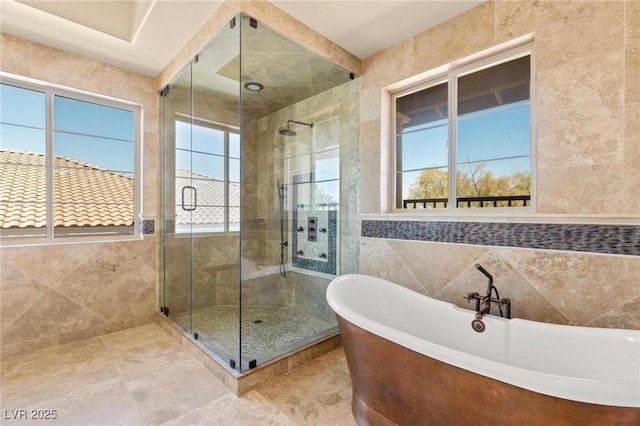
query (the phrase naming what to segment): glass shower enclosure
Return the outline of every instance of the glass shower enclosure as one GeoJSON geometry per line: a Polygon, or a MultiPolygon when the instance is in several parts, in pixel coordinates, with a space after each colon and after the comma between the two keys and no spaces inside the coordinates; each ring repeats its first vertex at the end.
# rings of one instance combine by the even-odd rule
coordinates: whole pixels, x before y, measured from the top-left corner
{"type": "Polygon", "coordinates": [[[325,301],[326,285],[335,274],[356,272],[357,245],[356,224],[356,197],[358,144],[357,117],[358,82],[355,75],[286,38],[252,18],[240,13],[161,92],[161,122],[163,143],[161,281],[161,310],[212,352],[222,362],[241,372],[246,371],[338,332],[335,317],[325,301]]]}

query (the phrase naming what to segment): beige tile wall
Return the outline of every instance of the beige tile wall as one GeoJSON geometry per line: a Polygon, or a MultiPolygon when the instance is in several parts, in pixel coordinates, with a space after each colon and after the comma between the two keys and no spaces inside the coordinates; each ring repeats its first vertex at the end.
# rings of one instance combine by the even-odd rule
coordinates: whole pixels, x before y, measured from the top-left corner
{"type": "MultiPolygon", "coordinates": [[[[108,243],[99,243],[0,248],[0,341],[2,356],[69,342],[151,322],[157,305],[157,236],[149,235],[142,240],[108,243]]],[[[158,207],[158,105],[154,79],[139,74],[5,34],[0,34],[0,69],[6,72],[143,104],[144,136],[143,163],[144,185],[143,213],[155,217],[158,207]]]]}
{"type": "MultiPolygon", "coordinates": [[[[639,223],[640,213],[640,1],[491,1],[363,61],[360,102],[360,144],[361,172],[359,193],[361,213],[385,213],[384,186],[387,173],[384,145],[386,138],[384,88],[404,79],[525,34],[534,34],[536,89],[535,95],[536,173],[536,214],[567,218],[589,215],[590,222],[605,223],[613,217],[622,217],[633,223],[639,223]]],[[[640,329],[640,258],[633,256],[614,256],[568,252],[501,248],[360,238],[360,272],[384,277],[421,292],[468,308],[463,297],[468,291],[482,291],[486,286],[485,278],[472,267],[479,261],[494,275],[502,297],[510,297],[514,304],[513,315],[545,322],[640,329]]]]}

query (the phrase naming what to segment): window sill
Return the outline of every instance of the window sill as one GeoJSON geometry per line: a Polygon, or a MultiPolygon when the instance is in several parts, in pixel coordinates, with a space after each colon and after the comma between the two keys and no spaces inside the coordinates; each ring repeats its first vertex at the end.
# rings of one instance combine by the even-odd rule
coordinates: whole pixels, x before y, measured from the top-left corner
{"type": "Polygon", "coordinates": [[[87,244],[114,243],[130,241],[141,241],[144,239],[144,235],[125,235],[121,236],[107,236],[101,237],[97,236],[93,237],[71,238],[60,238],[51,240],[41,239],[20,239],[0,241],[0,248],[17,248],[22,247],[45,246],[79,244],[87,244]]]}

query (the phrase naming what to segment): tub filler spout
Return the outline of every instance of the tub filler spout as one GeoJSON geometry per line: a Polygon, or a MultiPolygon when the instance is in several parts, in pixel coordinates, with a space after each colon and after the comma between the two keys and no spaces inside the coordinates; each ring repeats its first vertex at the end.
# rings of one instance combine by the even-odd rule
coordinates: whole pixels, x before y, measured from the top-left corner
{"type": "Polygon", "coordinates": [[[498,290],[493,284],[493,276],[479,264],[475,264],[476,269],[477,269],[488,278],[487,293],[483,296],[476,292],[469,293],[465,298],[468,302],[475,301],[476,320],[482,320],[484,315],[490,314],[491,304],[493,303],[498,305],[500,316],[509,319],[511,318],[511,306],[510,299],[506,298],[500,298],[498,290]],[[495,292],[495,297],[492,296],[495,292]],[[505,311],[502,310],[504,306],[505,311]]]}

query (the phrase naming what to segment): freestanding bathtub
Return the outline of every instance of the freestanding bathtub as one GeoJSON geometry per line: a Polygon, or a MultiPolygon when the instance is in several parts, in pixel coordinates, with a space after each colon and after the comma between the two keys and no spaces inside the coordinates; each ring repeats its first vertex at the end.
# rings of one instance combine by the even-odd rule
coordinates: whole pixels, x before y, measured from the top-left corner
{"type": "Polygon", "coordinates": [[[486,330],[482,333],[475,332],[470,325],[476,313],[423,295],[382,279],[361,275],[344,275],[333,280],[327,290],[327,300],[337,315],[351,378],[353,391],[352,412],[360,425],[530,425],[640,425],[640,330],[604,329],[547,324],[525,320],[485,316],[486,330]]]}

